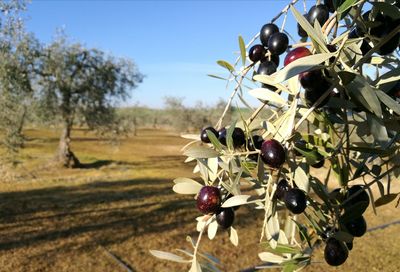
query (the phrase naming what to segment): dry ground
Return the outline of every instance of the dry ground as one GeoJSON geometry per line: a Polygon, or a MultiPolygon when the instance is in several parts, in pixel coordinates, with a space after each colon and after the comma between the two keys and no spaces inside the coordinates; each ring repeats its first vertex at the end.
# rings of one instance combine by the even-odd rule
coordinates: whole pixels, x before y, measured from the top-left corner
{"type": "MultiPolygon", "coordinates": [[[[189,248],[185,235],[196,237],[195,219],[198,215],[193,198],[174,194],[171,189],[172,179],[181,176],[193,176],[190,165],[183,165],[179,150],[186,141],[166,131],[142,130],[137,137],[124,141],[118,148],[83,131],[74,131],[73,151],[86,165],[86,169],[54,170],[45,165],[53,156],[58,139],[56,132],[48,131],[28,130],[27,135],[29,140],[23,154],[23,168],[19,168],[19,178],[11,182],[0,178],[0,271],[114,271],[126,271],[106,253],[106,249],[118,256],[135,271],[186,271],[187,267],[175,263],[160,261],[149,255],[148,249],[172,250],[176,248],[189,248]]],[[[400,249],[400,223],[382,229],[373,231],[356,240],[349,258],[345,265],[337,269],[329,267],[323,262],[310,267],[307,271],[400,271],[400,260],[398,256],[400,249]]],[[[211,242],[204,239],[201,250],[213,254],[225,264],[222,271],[236,271],[260,263],[257,257],[259,232],[262,221],[262,213],[258,217],[245,206],[238,211],[236,224],[241,245],[237,249],[231,246],[227,233],[218,233],[217,238],[211,242]]],[[[370,209],[366,216],[370,228],[395,221],[400,219],[399,210],[390,205],[378,210],[377,218],[370,209]]],[[[320,250],[313,259],[323,261],[320,250]]]]}

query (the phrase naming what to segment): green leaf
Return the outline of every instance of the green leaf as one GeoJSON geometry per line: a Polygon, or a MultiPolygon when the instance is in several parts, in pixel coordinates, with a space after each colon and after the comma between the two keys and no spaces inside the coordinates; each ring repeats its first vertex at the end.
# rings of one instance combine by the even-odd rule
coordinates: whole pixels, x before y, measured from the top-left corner
{"type": "Polygon", "coordinates": [[[376,94],[380,101],[388,107],[388,108],[393,110],[396,114],[400,115],[400,104],[393,100],[390,96],[383,92],[377,89],[376,94]]]}
{"type": "Polygon", "coordinates": [[[222,145],[218,139],[213,132],[212,132],[208,130],[206,130],[206,131],[208,138],[213,146],[219,151],[222,151],[223,148],[222,145]]]}
{"type": "MultiPolygon", "coordinates": [[[[289,64],[282,69],[270,76],[273,80],[274,84],[280,83],[288,79],[301,73],[312,69],[316,69],[318,65],[324,62],[331,57],[335,55],[335,53],[323,53],[319,54],[316,54],[297,59],[289,64]]],[[[257,80],[258,76],[255,76],[254,79],[257,80]]]]}
{"type": "Polygon", "coordinates": [[[286,101],[278,94],[274,92],[264,88],[257,88],[252,90],[251,91],[250,89],[249,94],[263,101],[268,101],[281,105],[286,105],[286,101]]]}
{"type": "Polygon", "coordinates": [[[211,158],[218,157],[219,153],[216,151],[208,147],[202,146],[191,146],[182,153],[186,156],[194,158],[211,158]]]}
{"type": "Polygon", "coordinates": [[[377,117],[374,115],[367,113],[366,112],[367,120],[368,124],[371,132],[376,142],[377,142],[382,146],[383,146],[387,143],[389,139],[387,130],[384,124],[382,119],[377,117]]]}
{"type": "Polygon", "coordinates": [[[312,182],[311,180],[310,184],[313,190],[317,195],[320,199],[324,201],[324,203],[329,203],[329,195],[327,191],[325,186],[317,179],[312,179],[312,182]]]}
{"type": "MultiPolygon", "coordinates": [[[[337,9],[337,13],[338,15],[342,15],[344,13],[359,1],[357,0],[347,0],[337,9]]],[[[341,16],[339,17],[342,18],[341,16]]]]}
{"type": "Polygon", "coordinates": [[[305,17],[299,12],[296,9],[292,4],[290,8],[296,20],[300,25],[307,33],[310,38],[318,43],[318,44],[325,52],[329,52],[324,41],[324,38],[319,35],[318,34],[305,17]]]}
{"type": "Polygon", "coordinates": [[[386,195],[385,195],[381,197],[375,201],[375,206],[377,207],[385,205],[391,202],[396,199],[396,197],[400,194],[388,194],[386,195]]]}
{"type": "Polygon", "coordinates": [[[223,60],[218,60],[217,63],[219,65],[224,68],[225,68],[231,72],[235,71],[234,70],[234,67],[229,63],[223,60]]]}
{"type": "Polygon", "coordinates": [[[289,245],[285,245],[278,243],[275,249],[271,249],[273,248],[269,247],[269,250],[274,253],[281,254],[296,254],[300,253],[300,249],[298,248],[294,248],[294,247],[289,245]]]}
{"type": "Polygon", "coordinates": [[[226,133],[226,143],[229,150],[234,150],[233,141],[232,135],[236,125],[236,122],[234,121],[227,130],[226,133]]]}
{"type": "Polygon", "coordinates": [[[364,77],[357,75],[349,84],[345,86],[351,98],[356,100],[360,102],[366,108],[380,118],[382,115],[382,111],[380,102],[376,94],[376,90],[371,87],[364,77]]]}
{"type": "Polygon", "coordinates": [[[218,79],[224,80],[225,81],[229,79],[223,78],[223,77],[211,74],[208,74],[207,76],[218,79]]]}
{"type": "Polygon", "coordinates": [[[313,149],[313,150],[302,149],[295,146],[294,145],[294,149],[303,155],[306,159],[308,164],[312,165],[322,160],[323,158],[317,151],[313,149]]]}
{"type": "Polygon", "coordinates": [[[242,61],[243,66],[245,66],[246,62],[246,47],[243,39],[242,36],[239,36],[238,38],[241,55],[242,61]]]}

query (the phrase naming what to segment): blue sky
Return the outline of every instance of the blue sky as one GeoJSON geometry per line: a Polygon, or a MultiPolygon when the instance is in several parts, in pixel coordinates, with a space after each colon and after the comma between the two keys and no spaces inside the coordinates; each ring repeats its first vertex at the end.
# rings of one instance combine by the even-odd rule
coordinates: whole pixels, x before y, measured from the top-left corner
{"type": "MultiPolygon", "coordinates": [[[[28,7],[26,25],[28,30],[34,32],[42,42],[50,42],[57,28],[63,28],[72,41],[79,41],[90,47],[96,47],[120,57],[128,57],[135,61],[142,73],[146,75],[144,82],[135,90],[127,104],[139,103],[153,107],[162,107],[164,96],[174,96],[185,97],[185,104],[192,105],[199,100],[211,105],[220,98],[227,99],[233,86],[226,90],[226,82],[208,77],[207,74],[228,75],[216,64],[217,60],[222,59],[233,62],[236,57],[235,53],[238,49],[237,36],[242,35],[246,42],[266,23],[280,11],[288,1],[275,0],[259,1],[183,1],[135,1],[83,1],[33,0],[28,7]]],[[[286,29],[291,33],[295,32],[295,27],[290,14],[286,29]]]]}

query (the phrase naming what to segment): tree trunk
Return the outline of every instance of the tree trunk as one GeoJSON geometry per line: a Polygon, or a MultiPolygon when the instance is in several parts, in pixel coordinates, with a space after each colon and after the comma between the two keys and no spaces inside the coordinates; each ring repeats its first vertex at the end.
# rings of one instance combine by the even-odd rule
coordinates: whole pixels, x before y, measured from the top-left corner
{"type": "Polygon", "coordinates": [[[135,117],[133,117],[133,122],[134,128],[133,133],[134,131],[134,136],[137,136],[137,118],[135,117]]]}
{"type": "Polygon", "coordinates": [[[66,121],[65,123],[64,121],[64,127],[63,127],[60,139],[59,146],[57,153],[57,161],[61,166],[69,168],[75,168],[80,166],[81,165],[79,161],[72,151],[71,152],[70,145],[71,139],[70,137],[72,125],[71,126],[70,122],[66,121]]]}

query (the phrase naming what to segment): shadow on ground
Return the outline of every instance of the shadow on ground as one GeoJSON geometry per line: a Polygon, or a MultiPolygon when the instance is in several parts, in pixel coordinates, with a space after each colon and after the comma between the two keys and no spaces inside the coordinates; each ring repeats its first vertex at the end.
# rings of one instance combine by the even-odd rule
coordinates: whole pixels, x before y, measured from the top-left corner
{"type": "Polygon", "coordinates": [[[165,233],[171,230],[180,228],[188,224],[194,225],[194,218],[199,215],[195,208],[193,197],[177,196],[171,189],[171,181],[166,179],[128,179],[130,180],[101,181],[75,186],[62,186],[24,191],[0,193],[1,204],[0,209],[0,251],[4,251],[58,241],[64,251],[76,247],[82,248],[99,245],[105,246],[123,242],[130,238],[151,233],[165,233]],[[85,242],[80,241],[80,237],[84,237],[85,242]]]}
{"type": "MultiPolygon", "coordinates": [[[[141,235],[147,233],[167,231],[180,225],[189,223],[179,218],[188,218],[187,214],[195,211],[192,198],[176,198],[171,189],[171,181],[162,179],[132,179],[130,180],[106,181],[99,181],[88,184],[73,186],[63,186],[25,191],[0,193],[1,204],[0,209],[0,251],[13,249],[35,244],[45,243],[51,241],[75,237],[84,234],[90,234],[87,243],[99,243],[103,245],[122,242],[129,237],[141,235]]],[[[68,242],[64,246],[72,246],[68,242]]]]}

